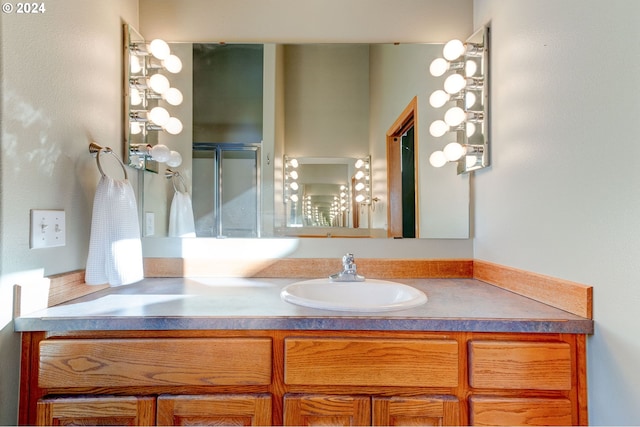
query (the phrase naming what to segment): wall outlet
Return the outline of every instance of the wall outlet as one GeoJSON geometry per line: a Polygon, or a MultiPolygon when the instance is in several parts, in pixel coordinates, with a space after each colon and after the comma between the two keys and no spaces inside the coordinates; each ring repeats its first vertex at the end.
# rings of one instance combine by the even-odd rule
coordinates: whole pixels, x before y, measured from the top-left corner
{"type": "Polygon", "coordinates": [[[145,236],[153,236],[155,233],[155,214],[152,212],[145,212],[145,236]]]}
{"type": "Polygon", "coordinates": [[[30,245],[31,249],[64,246],[66,243],[66,231],[65,210],[31,210],[30,245]]]}

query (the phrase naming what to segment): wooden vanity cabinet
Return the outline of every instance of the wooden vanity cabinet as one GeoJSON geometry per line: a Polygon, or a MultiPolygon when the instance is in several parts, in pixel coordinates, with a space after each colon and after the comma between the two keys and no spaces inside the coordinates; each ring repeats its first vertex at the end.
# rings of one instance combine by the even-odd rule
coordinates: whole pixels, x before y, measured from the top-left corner
{"type": "Polygon", "coordinates": [[[394,331],[285,331],[230,330],[190,331],[117,331],[52,333],[24,332],[21,373],[20,424],[37,425],[90,424],[97,425],[438,425],[587,425],[585,335],[560,334],[490,333],[394,331]]]}

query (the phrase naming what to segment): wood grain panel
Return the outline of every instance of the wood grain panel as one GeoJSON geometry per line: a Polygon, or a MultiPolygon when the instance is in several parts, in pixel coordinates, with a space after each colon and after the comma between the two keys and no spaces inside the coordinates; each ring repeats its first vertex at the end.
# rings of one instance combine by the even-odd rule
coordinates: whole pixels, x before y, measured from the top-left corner
{"type": "Polygon", "coordinates": [[[570,345],[566,343],[544,342],[487,341],[470,341],[469,346],[469,382],[471,387],[478,388],[551,390],[572,390],[572,361],[570,345]]]}
{"type": "Polygon", "coordinates": [[[369,396],[345,396],[323,395],[285,395],[284,400],[284,425],[301,426],[366,426],[371,424],[371,404],[369,396]]]}
{"type": "Polygon", "coordinates": [[[214,338],[206,339],[168,338],[163,340],[143,339],[116,339],[56,340],[46,340],[40,343],[40,357],[39,386],[43,388],[72,387],[114,387],[198,385],[202,386],[221,385],[267,385],[271,383],[271,339],[267,338],[214,338]]]}
{"type": "Polygon", "coordinates": [[[474,260],[473,267],[473,274],[474,278],[511,291],[566,311],[589,319],[593,318],[593,287],[569,281],[479,260],[474,260]]]}
{"type": "Polygon", "coordinates": [[[78,425],[91,425],[102,426],[106,425],[121,426],[155,425],[155,397],[134,397],[130,396],[120,397],[112,397],[108,396],[100,397],[95,397],[54,398],[42,399],[37,403],[37,425],[45,426],[78,425]]]}
{"type": "Polygon", "coordinates": [[[158,397],[157,405],[158,409],[157,420],[157,425],[173,426],[202,425],[238,425],[255,426],[272,425],[272,401],[271,396],[266,394],[250,395],[238,395],[220,394],[218,395],[185,395],[181,396],[163,395],[158,397]]]}
{"type": "Polygon", "coordinates": [[[562,398],[514,398],[492,397],[473,396],[469,399],[470,417],[470,424],[477,426],[526,426],[539,425],[554,426],[567,426],[573,424],[570,400],[562,398]]]}
{"type": "Polygon", "coordinates": [[[382,339],[342,339],[286,338],[285,343],[285,383],[303,385],[410,386],[437,387],[456,387],[458,383],[458,343],[454,340],[382,339]]]}
{"type": "Polygon", "coordinates": [[[373,397],[373,426],[451,426],[460,425],[459,406],[458,400],[453,396],[437,397],[424,396],[426,397],[373,397]]]}

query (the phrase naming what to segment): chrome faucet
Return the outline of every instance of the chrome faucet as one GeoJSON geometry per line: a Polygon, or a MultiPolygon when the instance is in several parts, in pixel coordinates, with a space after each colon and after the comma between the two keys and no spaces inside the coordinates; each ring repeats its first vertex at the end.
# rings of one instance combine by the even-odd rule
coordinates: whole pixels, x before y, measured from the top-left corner
{"type": "Polygon", "coordinates": [[[365,277],[358,275],[356,269],[356,265],[354,261],[354,254],[348,253],[342,257],[343,271],[329,276],[330,280],[333,282],[360,282],[365,280],[365,277]]]}

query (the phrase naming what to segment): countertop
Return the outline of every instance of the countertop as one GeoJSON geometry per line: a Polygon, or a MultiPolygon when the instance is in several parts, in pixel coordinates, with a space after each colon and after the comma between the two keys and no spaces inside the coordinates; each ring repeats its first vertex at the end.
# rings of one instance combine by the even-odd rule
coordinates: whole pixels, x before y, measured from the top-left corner
{"type": "Polygon", "coordinates": [[[135,284],[105,289],[67,303],[23,315],[15,320],[15,331],[140,330],[230,329],[333,330],[447,331],[553,333],[592,334],[594,327],[593,321],[561,310],[474,279],[392,279],[424,291],[429,301],[420,307],[403,310],[375,313],[357,313],[306,308],[283,301],[280,297],[280,291],[284,286],[303,279],[286,278],[272,279],[250,278],[149,278],[135,284]]]}

